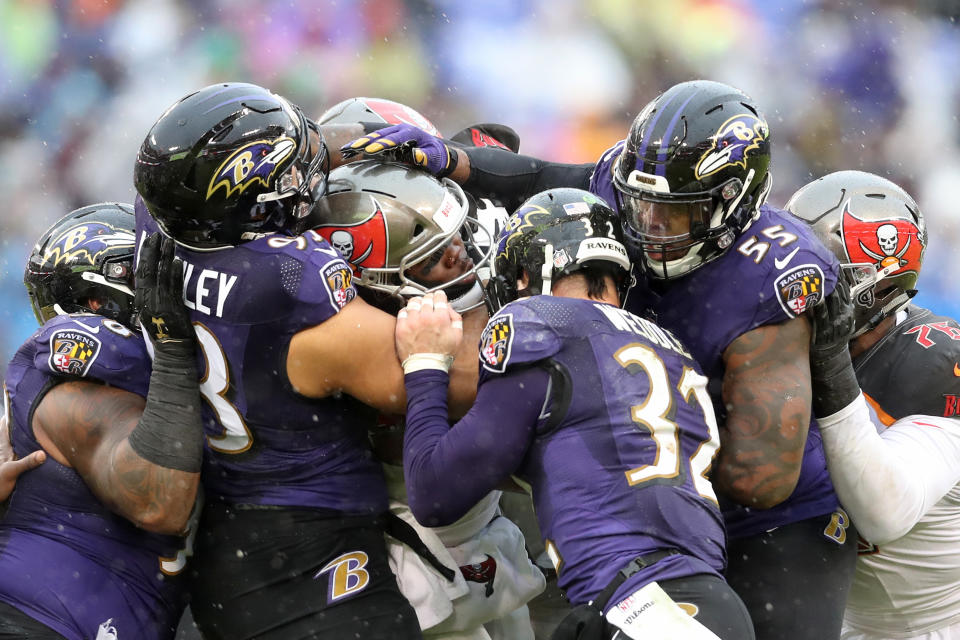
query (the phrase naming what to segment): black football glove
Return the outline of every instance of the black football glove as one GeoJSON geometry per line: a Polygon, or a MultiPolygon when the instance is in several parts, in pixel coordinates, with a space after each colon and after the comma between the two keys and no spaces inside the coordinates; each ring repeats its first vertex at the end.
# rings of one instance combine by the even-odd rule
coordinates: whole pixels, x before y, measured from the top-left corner
{"type": "Polygon", "coordinates": [[[195,333],[183,301],[183,262],[174,257],[174,241],[156,232],[147,238],[142,247],[135,277],[136,282],[135,303],[143,331],[149,335],[156,350],[183,344],[192,351],[195,339],[195,333]]]}
{"type": "Polygon", "coordinates": [[[855,329],[854,307],[847,282],[841,277],[833,291],[824,301],[814,307],[812,311],[813,333],[810,354],[814,415],[822,417],[835,413],[855,400],[860,393],[849,350],[849,344],[855,329]]]}

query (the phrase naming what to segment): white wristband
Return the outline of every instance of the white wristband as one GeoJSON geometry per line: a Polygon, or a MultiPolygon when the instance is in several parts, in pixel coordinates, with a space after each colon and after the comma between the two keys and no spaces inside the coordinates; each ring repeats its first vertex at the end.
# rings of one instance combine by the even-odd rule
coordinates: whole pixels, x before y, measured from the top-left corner
{"type": "Polygon", "coordinates": [[[448,373],[454,361],[454,356],[437,353],[414,353],[407,357],[402,363],[402,367],[405,374],[428,369],[441,370],[448,373]]]}

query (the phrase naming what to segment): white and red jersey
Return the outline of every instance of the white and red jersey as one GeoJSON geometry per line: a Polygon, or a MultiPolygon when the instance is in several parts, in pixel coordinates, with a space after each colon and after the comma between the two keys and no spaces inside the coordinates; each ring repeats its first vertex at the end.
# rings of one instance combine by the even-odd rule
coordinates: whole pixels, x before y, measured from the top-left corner
{"type": "Polygon", "coordinates": [[[877,640],[884,639],[939,640],[960,639],[960,422],[957,418],[956,399],[960,394],[960,331],[956,322],[913,306],[897,315],[898,324],[871,349],[855,358],[855,370],[867,400],[819,421],[832,479],[839,495],[861,537],[860,554],[845,613],[842,640],[877,640]]]}

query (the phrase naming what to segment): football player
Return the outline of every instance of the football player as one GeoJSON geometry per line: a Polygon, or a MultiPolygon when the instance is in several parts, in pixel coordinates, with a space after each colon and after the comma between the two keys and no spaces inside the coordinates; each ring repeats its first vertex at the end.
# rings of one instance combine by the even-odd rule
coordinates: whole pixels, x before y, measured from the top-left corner
{"type": "Polygon", "coordinates": [[[956,400],[960,395],[960,328],[956,321],[911,304],[929,237],[923,217],[914,200],[900,187],[880,176],[858,171],[840,171],[801,187],[785,208],[809,223],[838,259],[851,297],[847,316],[828,306],[817,317],[814,374],[816,410],[833,482],[860,535],[860,554],[845,613],[843,639],[874,640],[893,637],[920,640],[960,637],[960,421],[956,420],[956,400]],[[847,390],[846,399],[824,405],[817,386],[847,390]],[[846,319],[853,333],[841,331],[831,367],[829,331],[846,319]]]}
{"type": "MultiPolygon", "coordinates": [[[[134,168],[138,237],[156,228],[175,240],[185,267],[185,298],[197,331],[208,450],[204,460],[204,487],[208,498],[202,519],[192,610],[201,632],[208,638],[362,637],[399,639],[421,637],[416,617],[389,568],[383,533],[388,504],[382,469],[372,456],[365,432],[378,411],[398,414],[405,409],[403,375],[392,340],[396,319],[357,297],[353,268],[316,230],[297,235],[326,190],[328,158],[321,129],[286,99],[256,85],[230,83],[206,87],[179,100],[156,121],[143,142],[134,168]]],[[[457,366],[451,402],[462,411],[473,401],[478,373],[470,355],[457,366]]],[[[449,215],[461,217],[467,205],[460,190],[451,191],[449,215]]]]}
{"type": "Polygon", "coordinates": [[[408,403],[403,463],[410,506],[420,522],[443,526],[460,516],[475,500],[513,475],[531,489],[539,522],[563,589],[576,608],[555,632],[553,638],[669,637],[698,638],[754,638],[749,617],[741,601],[720,576],[725,563],[723,523],[708,474],[719,445],[719,435],[704,376],[685,346],[669,332],[620,308],[630,282],[630,265],[616,214],[599,198],[583,190],[555,189],[534,196],[513,214],[499,241],[493,278],[487,288],[493,312],[480,344],[481,380],[475,406],[451,429],[446,420],[447,368],[462,336],[460,317],[438,293],[411,300],[397,319],[397,347],[404,366],[408,403]]]}
{"type": "Polygon", "coordinates": [[[44,450],[48,462],[21,478],[0,527],[0,637],[59,638],[123,638],[172,639],[185,604],[185,535],[197,492],[202,452],[202,431],[192,329],[181,301],[182,272],[173,259],[173,243],[154,236],[145,243],[135,286],[140,323],[152,338],[153,366],[136,323],[133,282],[134,218],[131,205],[106,203],[85,207],[68,214],[45,232],[30,255],[24,278],[34,312],[43,325],[16,353],[6,372],[7,414],[14,451],[44,450]]]}
{"type": "Polygon", "coordinates": [[[625,139],[606,151],[595,165],[554,164],[493,149],[456,149],[408,125],[399,125],[370,134],[344,147],[345,154],[386,153],[458,181],[474,194],[494,194],[506,203],[528,194],[530,190],[562,185],[588,188],[617,208],[635,265],[638,286],[632,290],[625,307],[674,332],[689,348],[711,381],[710,389],[720,420],[722,447],[712,478],[720,493],[728,534],[728,580],[746,602],[760,639],[837,638],[856,558],[854,544],[830,481],[819,436],[810,411],[809,321],[806,311],[834,289],[838,263],[803,223],[764,202],[770,186],[770,128],[757,104],[740,90],[721,83],[700,80],[676,84],[649,103],[635,119],[625,139]],[[801,628],[794,623],[800,615],[806,622],[801,628]]]}
{"type": "MultiPolygon", "coordinates": [[[[415,168],[396,163],[363,160],[340,167],[330,172],[327,195],[318,203],[310,226],[329,241],[352,267],[359,294],[374,305],[395,315],[408,298],[443,289],[452,307],[460,312],[483,304],[481,275],[488,265],[494,239],[474,215],[451,207],[459,189],[415,168]]],[[[474,505],[468,514],[449,527],[430,529],[417,524],[407,508],[401,462],[403,416],[380,416],[371,433],[377,455],[385,464],[392,512],[409,523],[443,566],[457,570],[447,574],[408,546],[388,537],[388,552],[402,592],[414,606],[424,634],[431,638],[489,637],[516,640],[535,637],[524,604],[544,588],[544,576],[529,560],[523,535],[511,521],[497,516],[500,491],[491,491],[474,505]]]]}

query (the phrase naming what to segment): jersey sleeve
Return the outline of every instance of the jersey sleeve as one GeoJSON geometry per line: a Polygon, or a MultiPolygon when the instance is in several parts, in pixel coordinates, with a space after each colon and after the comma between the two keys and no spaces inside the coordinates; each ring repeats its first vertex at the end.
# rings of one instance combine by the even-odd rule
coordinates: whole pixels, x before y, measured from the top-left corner
{"type": "Polygon", "coordinates": [[[755,315],[749,329],[779,323],[798,317],[826,298],[834,289],[839,273],[839,262],[816,237],[807,224],[785,212],[769,207],[764,207],[762,217],[741,236],[733,250],[760,270],[762,279],[755,315]]]}
{"type": "Polygon", "coordinates": [[[560,338],[554,328],[544,322],[530,305],[530,299],[522,299],[507,305],[491,318],[481,335],[479,353],[481,382],[496,375],[505,373],[512,366],[536,363],[557,353],[561,347],[560,338]]]}
{"type": "Polygon", "coordinates": [[[468,413],[451,428],[447,423],[446,396],[448,378],[445,373],[432,370],[419,371],[405,376],[408,404],[403,460],[408,502],[417,520],[428,527],[448,525],[464,515],[472,506],[519,468],[542,416],[550,385],[549,373],[539,369],[525,369],[494,378],[480,385],[475,403],[468,413]]]}
{"type": "Polygon", "coordinates": [[[266,263],[280,283],[280,289],[286,297],[286,322],[295,330],[320,324],[337,313],[357,295],[353,271],[336,250],[318,233],[310,231],[295,238],[279,236],[262,239],[252,250],[272,254],[266,263]]]}
{"type": "Polygon", "coordinates": [[[142,337],[113,320],[90,314],[58,316],[49,320],[35,337],[34,366],[40,371],[48,372],[57,378],[96,380],[145,397],[148,389],[151,369],[149,357],[142,337]]]}
{"type": "Polygon", "coordinates": [[[850,515],[862,536],[872,544],[881,545],[902,537],[953,487],[960,481],[960,467],[955,463],[960,457],[960,420],[930,416],[909,416],[897,421],[882,433],[878,433],[863,398],[859,397],[854,403],[834,415],[818,419],[831,477],[841,502],[850,515]]]}

